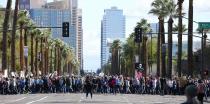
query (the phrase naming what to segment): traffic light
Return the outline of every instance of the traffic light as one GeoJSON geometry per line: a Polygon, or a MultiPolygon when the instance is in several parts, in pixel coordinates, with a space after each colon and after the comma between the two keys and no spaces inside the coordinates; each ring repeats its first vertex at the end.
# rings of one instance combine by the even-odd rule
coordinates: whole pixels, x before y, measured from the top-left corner
{"type": "Polygon", "coordinates": [[[69,37],[69,22],[63,22],[62,27],[63,33],[62,31],[62,36],[65,37],[69,37]]]}
{"type": "Polygon", "coordinates": [[[134,41],[137,43],[141,43],[142,41],[142,28],[140,28],[136,27],[135,30],[135,35],[134,33],[135,37],[134,35],[134,41]]]}

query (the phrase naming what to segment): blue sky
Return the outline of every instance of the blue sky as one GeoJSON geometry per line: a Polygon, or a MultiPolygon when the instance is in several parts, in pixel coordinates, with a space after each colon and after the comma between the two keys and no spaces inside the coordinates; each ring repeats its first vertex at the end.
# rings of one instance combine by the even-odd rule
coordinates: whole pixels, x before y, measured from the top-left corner
{"type": "MultiPolygon", "coordinates": [[[[100,67],[100,29],[101,24],[100,24],[104,11],[104,9],[107,9],[113,6],[115,6],[119,8],[119,9],[123,9],[124,13],[126,17],[126,36],[128,36],[133,30],[133,28],[136,24],[141,18],[146,18],[151,23],[153,23],[158,22],[157,17],[154,16],[150,14],[148,14],[148,12],[151,8],[150,4],[154,0],[79,0],[79,6],[83,11],[83,19],[84,39],[84,66],[85,70],[95,70],[100,67]]],[[[209,0],[194,0],[194,20],[197,21],[210,21],[210,9],[209,0]]],[[[188,0],[185,0],[184,5],[183,3],[184,10],[187,14],[188,8],[188,0]]],[[[5,6],[7,0],[0,0],[0,5],[5,6]]],[[[187,20],[183,20],[185,24],[187,24],[187,20]]],[[[197,27],[197,24],[194,24],[195,28],[197,27]]],[[[175,41],[177,37],[175,35],[175,41]]],[[[185,36],[183,40],[186,40],[185,36]]],[[[49,0],[47,1],[51,1],[53,0],[49,0]]]]}

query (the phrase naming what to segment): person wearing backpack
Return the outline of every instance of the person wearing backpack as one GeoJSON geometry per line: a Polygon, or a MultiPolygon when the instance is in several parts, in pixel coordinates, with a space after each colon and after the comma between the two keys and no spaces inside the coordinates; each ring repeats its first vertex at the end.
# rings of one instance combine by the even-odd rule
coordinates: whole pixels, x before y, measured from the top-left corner
{"type": "Polygon", "coordinates": [[[202,80],[198,80],[197,91],[197,97],[201,104],[203,104],[204,93],[205,87],[204,82],[203,84],[202,80]]]}

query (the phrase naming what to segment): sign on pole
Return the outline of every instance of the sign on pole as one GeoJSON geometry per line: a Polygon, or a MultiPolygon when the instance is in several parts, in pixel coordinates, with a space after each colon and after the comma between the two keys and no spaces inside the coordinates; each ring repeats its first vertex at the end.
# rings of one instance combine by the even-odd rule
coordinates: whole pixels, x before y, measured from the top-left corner
{"type": "Polygon", "coordinates": [[[135,63],[139,63],[139,55],[135,55],[135,63]]]}
{"type": "Polygon", "coordinates": [[[28,57],[28,46],[24,46],[24,56],[27,57],[28,57]]]}
{"type": "Polygon", "coordinates": [[[4,71],[4,77],[7,78],[8,76],[8,70],[6,68],[4,71]]]}
{"type": "Polygon", "coordinates": [[[198,28],[201,29],[210,29],[210,22],[199,22],[198,24],[198,28]]]}

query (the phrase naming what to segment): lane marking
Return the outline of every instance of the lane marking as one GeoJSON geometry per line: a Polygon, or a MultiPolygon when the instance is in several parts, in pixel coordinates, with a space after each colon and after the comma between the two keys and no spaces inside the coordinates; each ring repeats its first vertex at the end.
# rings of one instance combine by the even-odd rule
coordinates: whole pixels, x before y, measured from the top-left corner
{"type": "Polygon", "coordinates": [[[28,97],[22,97],[22,98],[14,100],[8,102],[2,103],[0,104],[4,104],[11,103],[23,100],[24,99],[28,97]]]}
{"type": "Polygon", "coordinates": [[[81,99],[79,101],[80,104],[84,99],[84,97],[81,97],[81,99]]]}
{"type": "Polygon", "coordinates": [[[122,97],[126,100],[127,104],[134,104],[132,103],[127,99],[129,98],[124,97],[122,97]]]}
{"type": "Polygon", "coordinates": [[[22,100],[28,97],[24,97],[16,100],[14,100],[14,102],[22,100]]]}
{"type": "Polygon", "coordinates": [[[26,103],[27,104],[31,104],[37,102],[38,102],[47,98],[49,96],[46,96],[40,99],[36,100],[26,103]]]}

